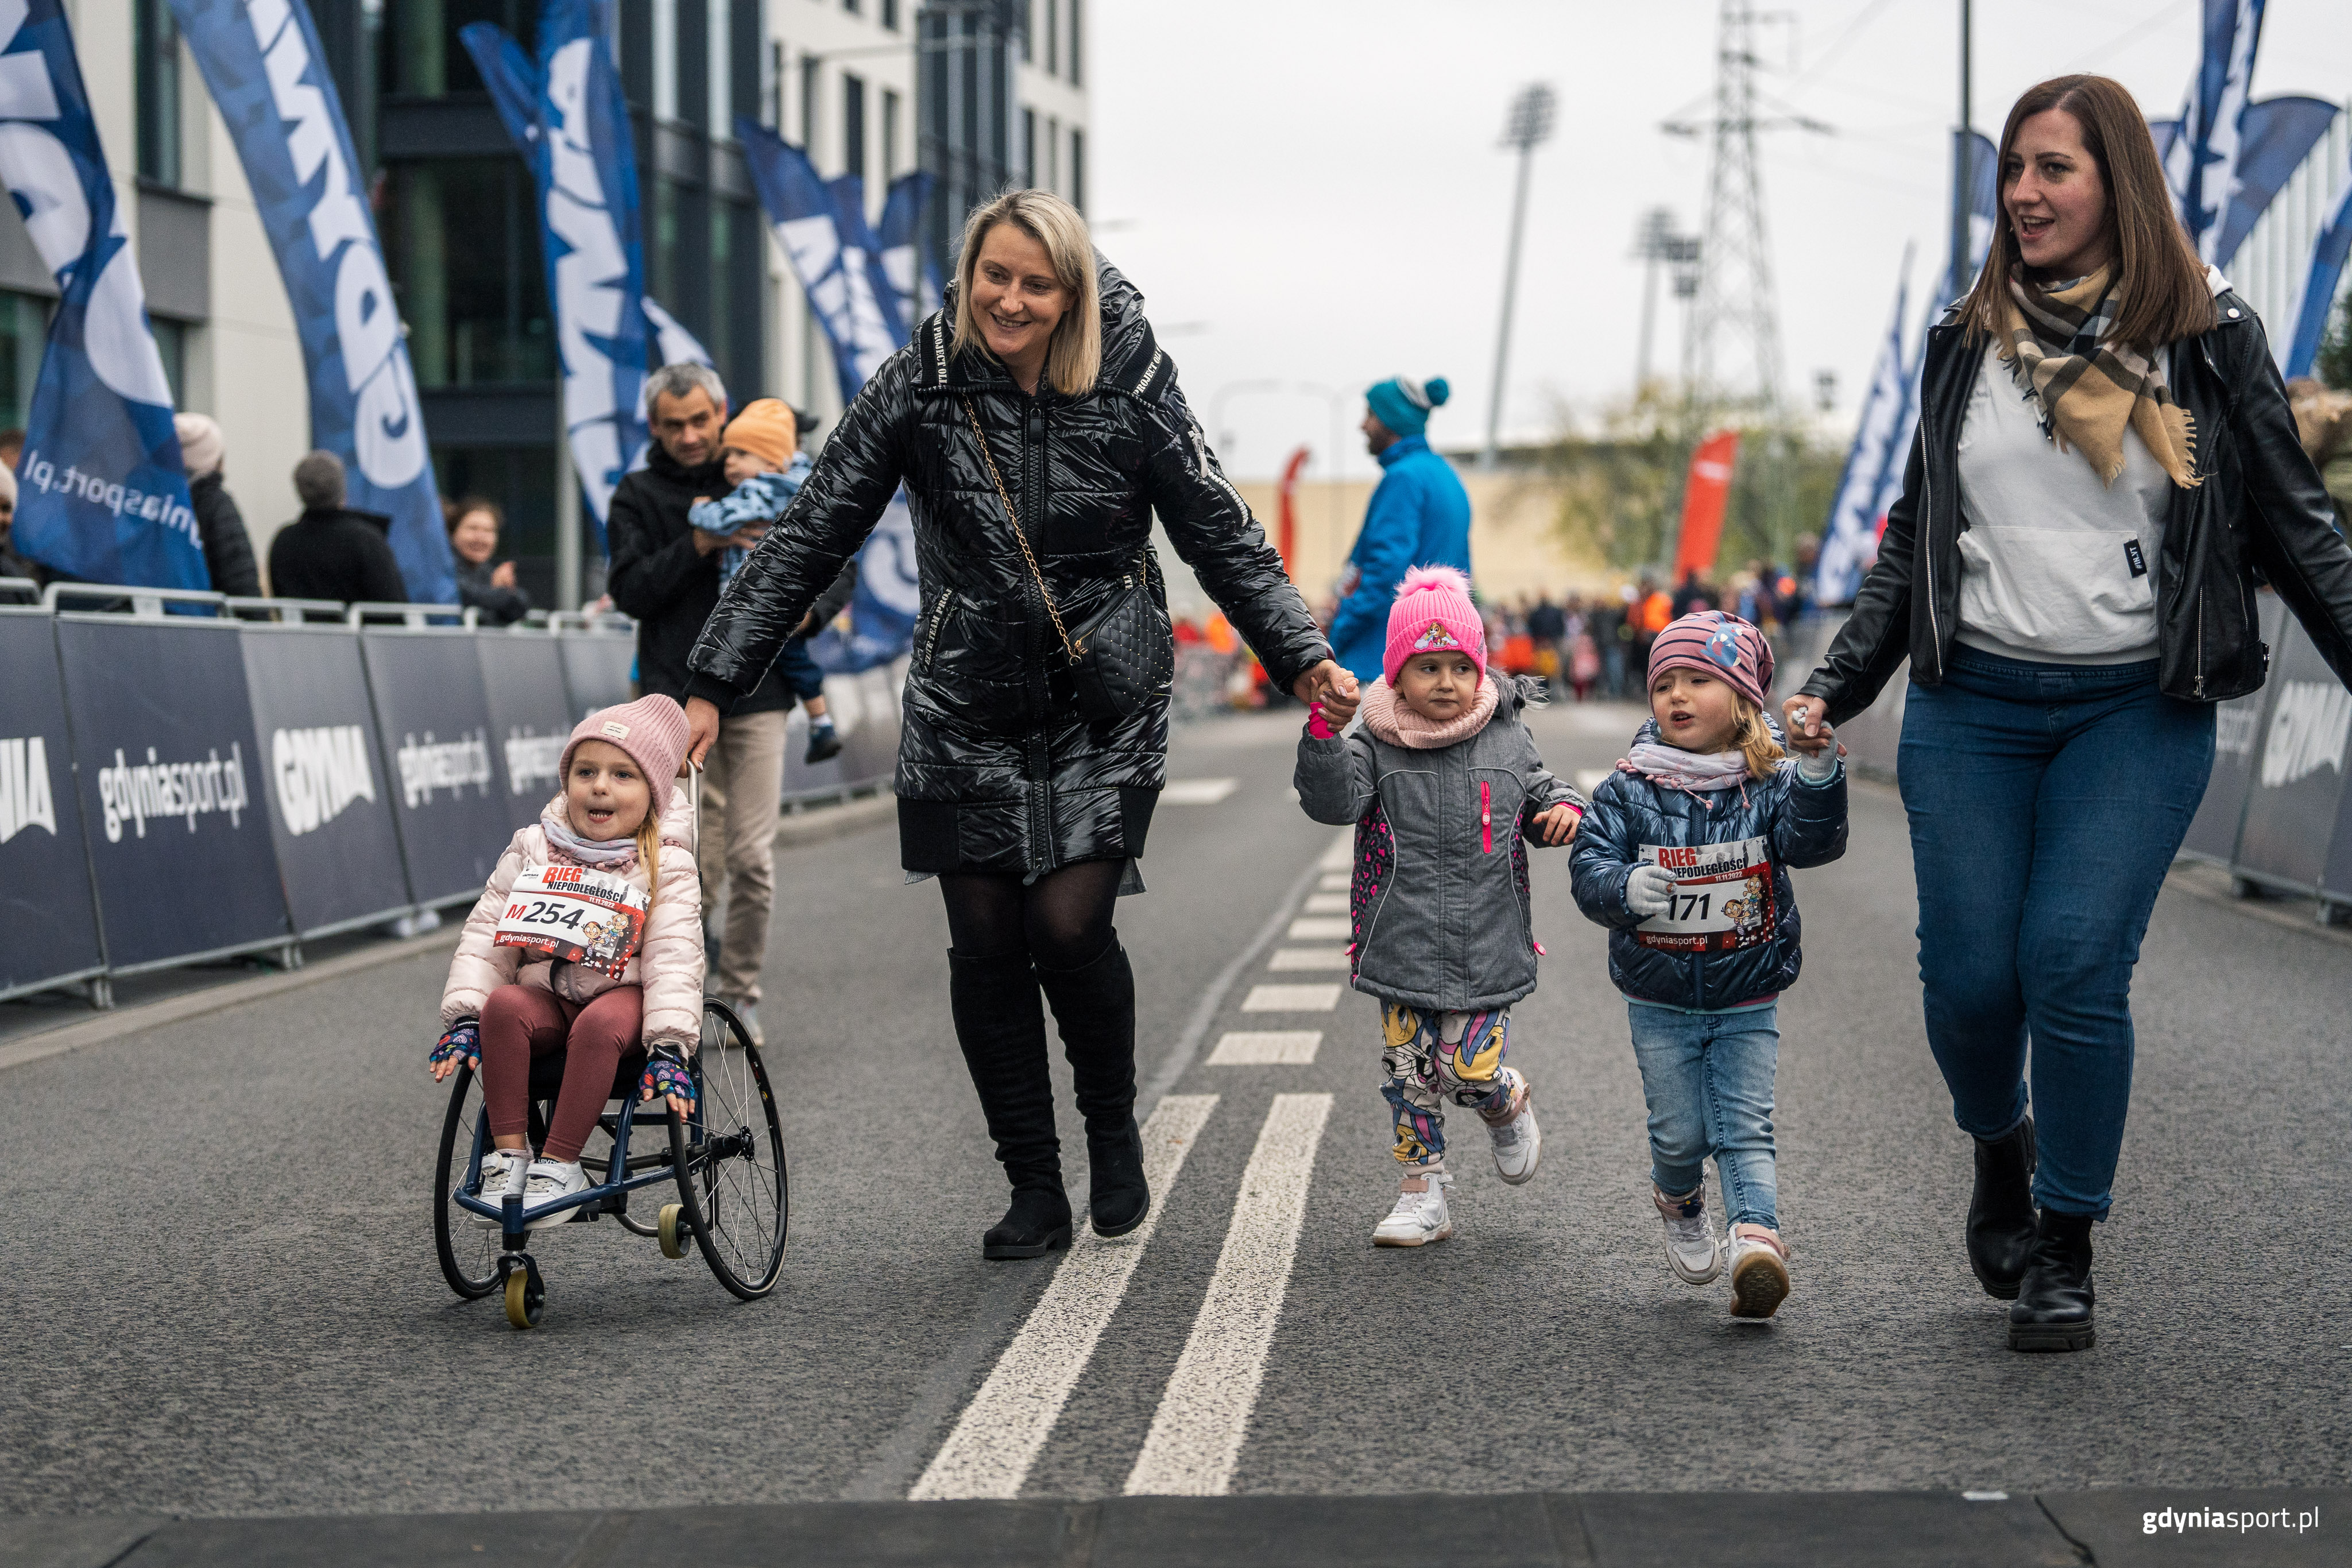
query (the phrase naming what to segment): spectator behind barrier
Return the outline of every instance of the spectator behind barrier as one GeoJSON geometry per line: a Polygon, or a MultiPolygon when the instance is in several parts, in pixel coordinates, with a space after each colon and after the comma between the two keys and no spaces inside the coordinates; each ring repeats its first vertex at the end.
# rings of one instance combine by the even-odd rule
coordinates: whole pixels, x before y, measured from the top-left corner
{"type": "Polygon", "coordinates": [[[257,597],[263,591],[247,530],[238,507],[225,487],[225,444],[220,426],[209,415],[184,412],[174,416],[174,425],[190,486],[190,492],[212,590],[237,597],[257,597]]]}
{"type": "Polygon", "coordinates": [[[12,471],[0,467],[0,577],[26,578],[46,586],[48,573],[40,565],[16,553],[12,546],[13,514],[16,497],[16,484],[12,471]]]}
{"type": "Polygon", "coordinates": [[[446,508],[446,528],[455,560],[459,603],[478,609],[485,620],[501,626],[521,620],[531,607],[528,596],[517,584],[516,565],[511,559],[493,564],[504,516],[496,503],[478,496],[468,496],[446,508]]]}
{"type": "Polygon", "coordinates": [[[383,515],[347,508],[344,467],[333,453],[315,449],[297,463],[292,479],[304,509],[300,517],[279,530],[271,545],[268,560],[271,592],[279,597],[356,602],[404,602],[408,593],[386,538],[391,519],[383,515]]]}

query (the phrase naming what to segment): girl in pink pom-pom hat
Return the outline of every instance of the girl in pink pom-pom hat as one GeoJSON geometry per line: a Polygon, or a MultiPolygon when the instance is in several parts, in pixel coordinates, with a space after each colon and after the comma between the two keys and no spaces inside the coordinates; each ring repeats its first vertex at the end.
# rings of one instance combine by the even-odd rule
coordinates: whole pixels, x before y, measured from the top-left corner
{"type": "Polygon", "coordinates": [[[1363,692],[1358,725],[1339,735],[1315,708],[1300,741],[1295,781],[1306,814],[1318,822],[1355,825],[1355,867],[1350,884],[1351,984],[1380,1001],[1387,1099],[1403,1180],[1392,1208],[1374,1228],[1375,1246],[1417,1247],[1451,1237],[1444,1110],[1446,1102],[1475,1110],[1488,1131],[1494,1165],[1505,1183],[1522,1184],[1534,1175],[1541,1146],[1527,1078],[1506,1062],[1510,1007],[1535,988],[1540,946],[1532,935],[1527,844],[1562,845],[1574,837],[1585,803],[1545,768],[1520,715],[1538,687],[1489,671],[1484,628],[1464,574],[1447,567],[1408,570],[1390,612],[1382,676],[1363,692]]]}

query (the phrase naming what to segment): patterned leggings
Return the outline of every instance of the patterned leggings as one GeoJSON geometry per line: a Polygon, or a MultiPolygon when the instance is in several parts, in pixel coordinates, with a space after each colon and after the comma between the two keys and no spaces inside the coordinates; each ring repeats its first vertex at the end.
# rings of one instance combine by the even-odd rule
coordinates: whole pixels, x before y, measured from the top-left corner
{"type": "Polygon", "coordinates": [[[1443,1170],[1444,1146],[1443,1105],[1446,1100],[1475,1110],[1491,1122],[1512,1108],[1525,1080],[1517,1071],[1504,1066],[1509,1024],[1508,1009],[1477,1012],[1424,1013],[1404,1004],[1382,1002],[1384,1084],[1381,1090],[1392,1111],[1396,1138],[1393,1153],[1400,1164],[1415,1170],[1443,1170]]]}

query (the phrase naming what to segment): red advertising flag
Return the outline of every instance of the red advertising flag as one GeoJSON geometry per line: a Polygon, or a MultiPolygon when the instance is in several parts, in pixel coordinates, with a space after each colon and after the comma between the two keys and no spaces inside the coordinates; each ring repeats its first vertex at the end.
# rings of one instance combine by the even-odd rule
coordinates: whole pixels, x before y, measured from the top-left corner
{"type": "Polygon", "coordinates": [[[1736,429],[1714,433],[1699,444],[1693,455],[1685,491],[1681,531],[1674,573],[1676,581],[1692,570],[1704,575],[1713,569],[1719,548],[1727,501],[1734,471],[1739,435],[1736,429]]]}

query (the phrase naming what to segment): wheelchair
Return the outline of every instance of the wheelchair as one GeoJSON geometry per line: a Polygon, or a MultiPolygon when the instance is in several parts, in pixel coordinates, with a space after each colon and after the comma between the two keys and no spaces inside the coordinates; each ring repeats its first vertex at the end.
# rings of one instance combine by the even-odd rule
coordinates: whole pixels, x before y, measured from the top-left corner
{"type": "MultiPolygon", "coordinates": [[[[580,1162],[593,1183],[585,1191],[532,1209],[530,1218],[570,1209],[568,1223],[590,1223],[608,1214],[633,1234],[656,1239],[663,1257],[678,1260],[693,1246],[723,1288],[745,1301],[767,1296],[781,1277],[789,1225],[789,1185],[778,1111],[764,1064],[736,1014],[716,998],[705,998],[701,1045],[688,1064],[696,1087],[696,1110],[683,1118],[660,1100],[648,1106],[636,1098],[645,1059],[642,1049],[625,1054],[599,1127],[610,1145],[599,1150],[594,1134],[580,1162]],[[630,1194],[663,1184],[674,1185],[676,1201],[662,1204],[652,1224],[630,1213],[630,1194]],[[667,1121],[667,1146],[647,1149],[643,1115],[667,1121]]],[[[440,1137],[435,1179],[435,1238],[441,1269],[452,1291],[467,1301],[502,1293],[508,1322],[519,1331],[538,1325],[547,1296],[540,1268],[528,1249],[523,1200],[518,1192],[499,1206],[479,1199],[482,1160],[493,1145],[476,1071],[463,1066],[457,1071],[440,1137]],[[498,1222],[496,1228],[472,1223],[477,1216],[498,1222]]],[[[533,1148],[542,1146],[562,1079],[564,1053],[552,1052],[533,1061],[529,1094],[530,1134],[533,1148]]]]}

